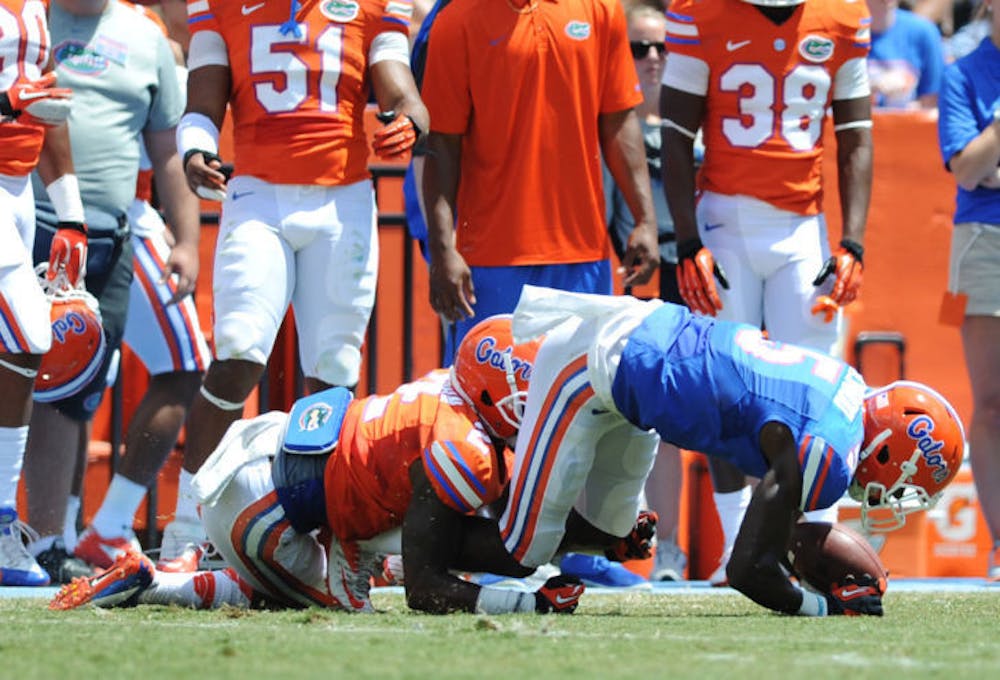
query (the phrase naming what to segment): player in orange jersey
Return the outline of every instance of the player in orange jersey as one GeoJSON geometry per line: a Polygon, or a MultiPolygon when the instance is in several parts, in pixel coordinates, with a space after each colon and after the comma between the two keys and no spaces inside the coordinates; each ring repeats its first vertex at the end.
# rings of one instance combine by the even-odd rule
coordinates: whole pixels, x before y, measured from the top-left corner
{"type": "MultiPolygon", "coordinates": [[[[374,151],[382,158],[405,155],[430,121],[410,73],[408,51],[409,0],[358,0],[279,3],[191,0],[188,5],[191,31],[187,112],[178,130],[178,146],[184,158],[189,185],[204,196],[225,196],[215,260],[214,295],[215,360],[191,409],[183,475],[194,474],[241,411],[243,403],[258,382],[289,304],[294,306],[301,364],[309,392],[335,385],[352,387],[359,377],[360,349],[374,301],[377,270],[376,204],[368,170],[368,148],[362,120],[370,89],[383,112],[392,112],[393,120],[375,133],[374,151]],[[235,143],[234,176],[227,182],[219,169],[218,136],[228,102],[231,110],[235,143]]],[[[190,528],[192,540],[199,532],[194,502],[190,497],[179,500],[176,517],[190,528]]]]}
{"type": "MultiPolygon", "coordinates": [[[[555,575],[535,593],[479,586],[451,575],[448,568],[525,576],[532,572],[516,564],[502,546],[495,521],[474,514],[504,494],[511,464],[511,452],[497,436],[500,421],[476,410],[455,376],[439,369],[388,394],[354,400],[344,388],[333,388],[299,400],[289,414],[273,412],[234,424],[194,480],[210,538],[231,565],[231,571],[184,574],[158,573],[145,558],[132,554],[120,558],[106,576],[78,580],[61,591],[50,606],[66,610],[88,602],[107,607],[125,602],[168,603],[207,607],[223,604],[249,606],[255,597],[285,606],[317,606],[355,611],[373,611],[369,596],[370,575],[380,566],[379,553],[402,551],[408,605],[429,612],[467,611],[493,614],[513,612],[572,613],[584,589],[577,580],[555,575]]],[[[517,367],[514,387],[502,382],[491,403],[521,405],[538,342],[509,349],[500,333],[483,339],[478,355],[485,362],[509,360],[517,367]]],[[[509,410],[519,418],[520,406],[509,410]]]]}
{"type": "MultiPolygon", "coordinates": [[[[872,157],[870,95],[865,59],[870,45],[870,20],[865,2],[840,0],[723,0],[714,2],[675,0],[669,7],[666,39],[669,54],[663,77],[661,111],[664,121],[665,191],[676,228],[679,262],[677,283],[691,310],[765,327],[771,338],[835,354],[841,308],[856,298],[861,284],[864,231],[871,189],[872,157]],[[833,109],[843,230],[839,246],[831,257],[822,207],[821,168],[823,133],[828,107],[833,109]],[[696,184],[700,197],[696,204],[692,144],[699,126],[704,132],[705,160],[696,184]]],[[[731,466],[711,462],[725,539],[723,563],[710,580],[721,585],[726,580],[724,567],[750,496],[742,475],[731,466]]]]}
{"type": "Polygon", "coordinates": [[[70,111],[70,90],[56,87],[50,64],[50,43],[45,4],[39,0],[0,0],[0,395],[0,525],[0,585],[36,586],[48,584],[49,577],[25,550],[17,523],[16,492],[26,445],[35,378],[44,352],[50,348],[51,332],[48,303],[37,280],[31,261],[36,222],[30,173],[36,166],[53,200],[60,224],[49,253],[50,279],[62,272],[68,283],[77,284],[86,260],[87,239],[83,208],[72,163],[66,121],[70,111]]]}

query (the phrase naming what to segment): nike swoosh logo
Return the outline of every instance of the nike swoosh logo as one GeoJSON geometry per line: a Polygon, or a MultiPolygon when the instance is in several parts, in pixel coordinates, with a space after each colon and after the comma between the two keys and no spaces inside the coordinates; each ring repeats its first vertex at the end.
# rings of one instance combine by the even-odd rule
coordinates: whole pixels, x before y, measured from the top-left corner
{"type": "Polygon", "coordinates": [[[726,46],[727,51],[734,51],[746,46],[750,44],[752,40],[745,40],[736,42],[732,41],[727,41],[726,46]]]}
{"type": "Polygon", "coordinates": [[[254,191],[246,191],[244,192],[234,192],[232,195],[232,200],[234,201],[246,196],[251,195],[255,193],[254,191]]]}
{"type": "Polygon", "coordinates": [[[49,92],[39,91],[34,92],[22,92],[19,96],[19,100],[29,100],[38,99],[51,96],[49,92]]]}
{"type": "Polygon", "coordinates": [[[724,226],[724,223],[717,223],[713,224],[706,224],[704,227],[705,231],[711,231],[720,228],[724,226]]]}
{"type": "Polygon", "coordinates": [[[266,3],[262,2],[251,6],[246,5],[242,5],[241,10],[243,15],[247,16],[260,9],[265,6],[266,3]]]}
{"type": "Polygon", "coordinates": [[[564,597],[557,594],[555,597],[555,603],[561,605],[572,603],[574,601],[578,600],[578,595],[576,594],[568,597],[564,597]]]}
{"type": "Polygon", "coordinates": [[[610,412],[608,409],[592,409],[591,411],[592,415],[593,415],[597,416],[606,414],[610,412]]]}
{"type": "Polygon", "coordinates": [[[495,46],[499,44],[506,39],[506,35],[493,39],[489,40],[489,45],[491,46],[495,46]]]}
{"type": "Polygon", "coordinates": [[[870,594],[871,589],[860,587],[853,587],[851,588],[845,588],[840,591],[840,597],[843,599],[850,599],[856,596],[861,595],[870,594]]]}

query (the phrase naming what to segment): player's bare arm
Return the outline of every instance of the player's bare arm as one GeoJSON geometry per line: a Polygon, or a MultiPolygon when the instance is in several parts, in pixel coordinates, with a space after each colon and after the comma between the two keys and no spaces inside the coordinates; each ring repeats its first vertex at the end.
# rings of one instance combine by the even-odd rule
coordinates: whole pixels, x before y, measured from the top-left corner
{"type": "Polygon", "coordinates": [[[175,241],[165,265],[164,278],[177,274],[176,289],[169,303],[175,303],[194,291],[199,269],[199,251],[200,217],[197,197],[188,190],[180,156],[177,152],[174,127],[163,130],[147,131],[144,135],[145,144],[154,168],[154,178],[164,211],[175,241]]]}
{"type": "Polygon", "coordinates": [[[802,480],[794,439],[789,427],[777,422],[769,422],[760,430],[759,441],[761,452],[769,460],[770,468],[756,488],[740,529],[727,570],[730,585],[757,603],[774,610],[790,614],[798,612],[803,602],[802,591],[792,584],[781,568],[781,562],[786,554],[793,526],[798,519],[802,480]]]}
{"type": "Polygon", "coordinates": [[[429,126],[429,114],[421,99],[410,69],[406,63],[393,60],[382,60],[372,65],[371,70],[373,89],[380,111],[387,113],[384,128],[376,132],[376,153],[382,158],[394,158],[406,153],[425,136],[429,126]]]}
{"type": "Polygon", "coordinates": [[[223,123],[231,85],[231,74],[228,66],[210,64],[195,68],[188,74],[187,95],[187,107],[180,126],[178,149],[182,152],[182,161],[187,183],[192,192],[198,193],[200,188],[224,193],[227,178],[220,170],[223,161],[217,157],[218,143],[218,133],[223,123]],[[180,137],[189,133],[193,130],[194,134],[190,143],[180,143],[180,137]]]}
{"type": "MultiPolygon", "coordinates": [[[[410,608],[431,613],[446,613],[454,611],[474,612],[480,587],[451,575],[448,570],[458,563],[464,547],[464,517],[441,502],[427,478],[419,459],[410,466],[410,477],[413,487],[413,494],[403,522],[402,535],[402,550],[405,573],[405,586],[407,602],[410,608]]],[[[494,522],[492,530],[500,547],[499,535],[494,522]]]]}
{"type": "Polygon", "coordinates": [[[598,129],[603,156],[615,182],[622,192],[635,221],[622,261],[624,272],[622,283],[625,287],[648,282],[654,272],[659,266],[658,232],[645,153],[645,147],[639,119],[634,108],[621,111],[601,114],[598,118],[598,129]]]}
{"type": "Polygon", "coordinates": [[[435,311],[449,320],[469,318],[474,315],[471,305],[476,302],[470,269],[456,248],[455,219],[455,209],[461,166],[461,136],[432,132],[428,137],[422,190],[427,213],[428,242],[430,283],[430,302],[435,311]]]}
{"type": "Polygon", "coordinates": [[[677,243],[698,238],[695,208],[695,179],[694,138],[704,115],[706,98],[663,85],[660,97],[660,114],[663,121],[661,155],[665,175],[664,192],[674,224],[677,243]]]}
{"type": "Polygon", "coordinates": [[[871,128],[871,97],[859,97],[847,100],[834,100],[832,105],[834,126],[836,130],[838,177],[843,226],[842,238],[863,244],[871,193],[872,179],[873,147],[871,128]]]}

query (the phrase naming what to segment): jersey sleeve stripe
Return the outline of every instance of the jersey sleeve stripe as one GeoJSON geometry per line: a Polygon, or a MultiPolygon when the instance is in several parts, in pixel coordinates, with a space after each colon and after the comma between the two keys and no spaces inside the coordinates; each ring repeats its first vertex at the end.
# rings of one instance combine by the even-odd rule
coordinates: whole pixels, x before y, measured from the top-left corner
{"type": "Polygon", "coordinates": [[[402,26],[408,29],[410,24],[411,23],[407,20],[392,16],[383,16],[382,19],[383,22],[395,24],[402,26]]]}
{"type": "Polygon", "coordinates": [[[1,292],[0,295],[0,346],[7,353],[29,353],[31,349],[17,323],[17,318],[1,292]]]}
{"type": "Polygon", "coordinates": [[[832,448],[823,440],[808,435],[800,446],[799,457],[803,480],[801,493],[800,510],[809,511],[818,509],[824,484],[831,468],[834,456],[832,448]]]}
{"type": "Polygon", "coordinates": [[[188,25],[192,25],[200,22],[205,20],[214,19],[214,15],[210,14],[205,14],[194,17],[189,17],[187,21],[188,25]]]}
{"type": "Polygon", "coordinates": [[[467,512],[474,510],[483,504],[486,489],[475,477],[451,442],[434,442],[423,453],[425,464],[441,487],[449,496],[457,508],[467,512]],[[473,489],[469,482],[474,482],[477,489],[473,489]]]}

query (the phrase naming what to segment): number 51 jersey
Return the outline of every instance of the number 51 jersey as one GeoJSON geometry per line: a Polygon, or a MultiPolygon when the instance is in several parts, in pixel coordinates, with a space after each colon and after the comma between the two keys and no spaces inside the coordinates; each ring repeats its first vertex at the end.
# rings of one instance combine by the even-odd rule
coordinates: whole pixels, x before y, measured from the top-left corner
{"type": "Polygon", "coordinates": [[[188,21],[193,41],[199,32],[212,31],[224,41],[232,80],[229,98],[234,124],[235,174],[252,176],[277,184],[346,185],[367,178],[367,144],[362,120],[369,93],[369,51],[376,36],[389,30],[408,36],[411,0],[248,0],[188,0],[188,21]]]}
{"type": "MultiPolygon", "coordinates": [[[[707,69],[707,83],[688,80],[679,88],[707,98],[703,127],[706,155],[700,178],[700,188],[717,193],[747,195],[799,214],[818,214],[821,209],[822,130],[826,112],[834,98],[836,73],[849,61],[865,59],[870,47],[870,18],[865,0],[809,0],[796,7],[789,18],[779,25],[767,18],[759,8],[742,0],[674,0],[669,7],[667,29],[668,67],[663,82],[668,82],[671,56],[675,54],[700,60],[707,69]]],[[[866,82],[851,84],[849,98],[868,93],[866,82]]],[[[864,63],[852,65],[866,78],[864,63]]]]}

